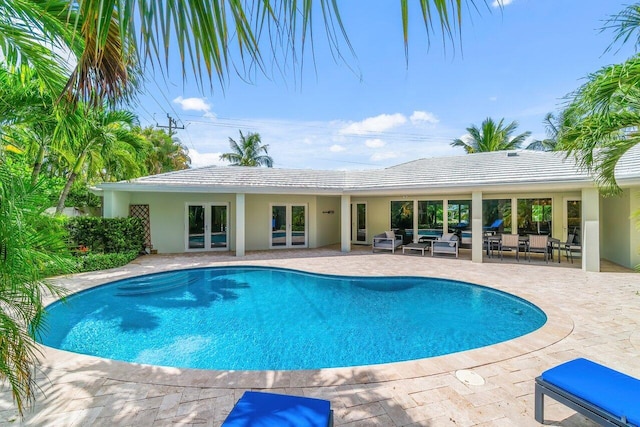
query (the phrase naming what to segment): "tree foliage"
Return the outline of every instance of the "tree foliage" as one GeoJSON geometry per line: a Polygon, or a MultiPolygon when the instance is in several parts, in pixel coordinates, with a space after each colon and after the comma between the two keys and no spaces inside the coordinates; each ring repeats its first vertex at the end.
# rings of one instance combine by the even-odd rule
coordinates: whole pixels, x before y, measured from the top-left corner
{"type": "Polygon", "coordinates": [[[231,152],[221,154],[219,159],[231,162],[232,166],[260,166],[273,167],[273,160],[268,154],[268,144],[261,145],[261,138],[259,134],[249,132],[246,138],[240,130],[240,143],[229,137],[231,152]]]}
{"type": "Polygon", "coordinates": [[[512,137],[518,125],[516,121],[510,123],[505,126],[503,118],[497,123],[491,118],[487,118],[482,123],[480,127],[473,125],[467,128],[468,136],[461,138],[455,139],[450,145],[454,147],[461,147],[465,150],[467,154],[483,152],[510,150],[519,148],[526,139],[532,133],[528,131],[512,137]]]}

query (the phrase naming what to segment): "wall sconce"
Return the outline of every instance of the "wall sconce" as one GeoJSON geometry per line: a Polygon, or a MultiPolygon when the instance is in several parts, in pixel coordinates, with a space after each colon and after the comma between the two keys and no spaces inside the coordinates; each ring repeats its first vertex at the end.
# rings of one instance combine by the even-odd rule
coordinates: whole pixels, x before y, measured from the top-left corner
{"type": "Polygon", "coordinates": [[[333,210],[329,210],[325,211],[322,211],[323,214],[333,214],[336,212],[333,210]]]}

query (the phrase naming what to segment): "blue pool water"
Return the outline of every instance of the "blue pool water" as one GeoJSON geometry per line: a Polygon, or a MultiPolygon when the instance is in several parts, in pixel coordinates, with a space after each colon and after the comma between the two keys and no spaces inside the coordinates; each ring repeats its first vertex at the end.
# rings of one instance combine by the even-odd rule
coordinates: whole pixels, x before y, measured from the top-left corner
{"type": "Polygon", "coordinates": [[[159,273],[115,282],[72,295],[64,302],[56,302],[47,308],[48,327],[40,337],[42,343],[55,348],[112,359],[156,365],[208,369],[238,370],[307,369],[375,364],[429,357],[485,346],[514,338],[538,329],[547,321],[544,313],[533,305],[517,297],[484,287],[448,280],[412,277],[378,277],[372,278],[317,275],[290,270],[259,267],[219,267],[159,273]]]}

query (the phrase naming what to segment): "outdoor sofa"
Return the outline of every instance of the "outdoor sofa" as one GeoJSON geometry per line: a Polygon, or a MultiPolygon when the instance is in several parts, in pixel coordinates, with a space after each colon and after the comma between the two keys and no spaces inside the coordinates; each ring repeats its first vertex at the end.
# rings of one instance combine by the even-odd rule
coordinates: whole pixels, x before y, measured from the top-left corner
{"type": "Polygon", "coordinates": [[[372,246],[372,251],[374,252],[377,250],[390,250],[393,254],[396,248],[402,246],[403,242],[403,236],[392,231],[385,231],[385,232],[378,234],[373,237],[372,246]]]}
{"type": "Polygon", "coordinates": [[[432,256],[437,253],[440,254],[448,254],[455,255],[458,259],[459,251],[459,243],[458,236],[453,233],[444,233],[440,238],[432,242],[431,252],[432,256]]]}

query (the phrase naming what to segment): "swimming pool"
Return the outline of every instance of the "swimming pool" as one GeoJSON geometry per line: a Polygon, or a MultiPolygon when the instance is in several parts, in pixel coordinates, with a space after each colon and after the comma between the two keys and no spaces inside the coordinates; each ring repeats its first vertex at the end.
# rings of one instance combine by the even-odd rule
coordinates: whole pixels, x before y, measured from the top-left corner
{"type": "Polygon", "coordinates": [[[65,303],[57,302],[47,307],[48,328],[40,336],[42,344],[69,351],[124,361],[166,366],[207,369],[237,370],[310,369],[378,364],[429,357],[495,344],[536,330],[546,322],[545,314],[533,305],[517,297],[488,288],[456,281],[415,277],[356,277],[320,275],[285,269],[243,266],[183,270],[137,277],[99,286],[70,296],[65,303]]]}

